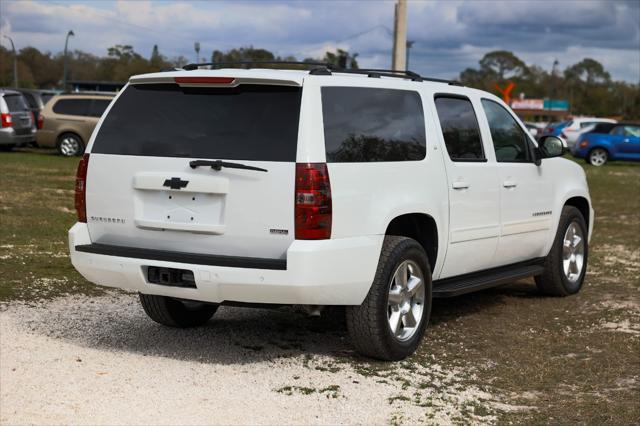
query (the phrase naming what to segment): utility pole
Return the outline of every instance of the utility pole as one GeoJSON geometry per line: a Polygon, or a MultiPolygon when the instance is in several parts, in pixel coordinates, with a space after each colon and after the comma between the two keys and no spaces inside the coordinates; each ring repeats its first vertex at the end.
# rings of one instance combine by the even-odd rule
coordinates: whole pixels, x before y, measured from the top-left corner
{"type": "Polygon", "coordinates": [[[62,86],[63,91],[66,91],[67,87],[67,79],[68,59],[67,51],[68,49],[68,43],[69,37],[73,36],[75,35],[73,31],[69,30],[66,36],[64,52],[63,71],[63,88],[62,86]]]}
{"type": "Polygon", "coordinates": [[[14,58],[13,65],[13,73],[14,87],[18,89],[18,81],[17,60],[17,56],[13,40],[9,36],[5,35],[3,36],[6,38],[10,41],[12,48],[14,58]]]}
{"type": "Polygon", "coordinates": [[[199,42],[195,42],[194,45],[194,49],[196,53],[196,63],[200,63],[200,59],[199,55],[200,51],[200,44],[199,42]]]}
{"type": "Polygon", "coordinates": [[[396,71],[405,71],[406,69],[407,32],[407,4],[406,0],[398,0],[395,5],[394,24],[394,38],[392,64],[392,69],[396,71]]]}

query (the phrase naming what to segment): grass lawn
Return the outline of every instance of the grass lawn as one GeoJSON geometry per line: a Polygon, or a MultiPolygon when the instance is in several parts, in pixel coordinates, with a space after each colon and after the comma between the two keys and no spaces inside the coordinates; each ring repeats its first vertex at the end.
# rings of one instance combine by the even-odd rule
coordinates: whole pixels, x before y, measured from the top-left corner
{"type": "MultiPolygon", "coordinates": [[[[417,365],[436,361],[443,365],[473,367],[473,374],[463,378],[463,383],[480,387],[500,396],[505,405],[468,406],[468,412],[480,417],[486,414],[497,415],[500,422],[637,424],[640,418],[640,164],[613,163],[597,168],[578,162],[585,167],[596,212],[595,232],[592,239],[587,280],[581,294],[566,298],[542,298],[528,280],[453,299],[435,300],[430,328],[420,350],[409,361],[417,365]]],[[[0,155],[0,304],[18,300],[38,300],[69,294],[99,295],[104,291],[85,281],[72,267],[68,258],[67,231],[75,221],[73,193],[77,158],[63,158],[46,151],[23,150],[0,155]]],[[[386,369],[384,365],[337,355],[336,361],[361,365],[363,374],[378,374],[386,369]]],[[[416,404],[429,404],[417,395],[416,404]]]]}

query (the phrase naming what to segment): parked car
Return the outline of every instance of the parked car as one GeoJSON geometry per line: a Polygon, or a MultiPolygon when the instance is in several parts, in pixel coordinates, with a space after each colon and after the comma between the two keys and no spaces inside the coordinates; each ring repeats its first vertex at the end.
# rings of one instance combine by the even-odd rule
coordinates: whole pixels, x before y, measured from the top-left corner
{"type": "Polygon", "coordinates": [[[109,105],[115,94],[97,93],[68,93],[54,96],[44,107],[41,113],[41,123],[37,135],[37,144],[42,147],[55,147],[62,156],[76,156],[82,154],[99,119],[109,105]]]}
{"type": "Polygon", "coordinates": [[[30,110],[33,112],[36,123],[40,129],[39,121],[40,113],[44,107],[44,106],[57,92],[51,90],[47,90],[25,89],[15,89],[20,92],[24,97],[30,110]]]}
{"type": "Polygon", "coordinates": [[[36,136],[36,129],[32,113],[29,108],[22,94],[14,90],[0,89],[0,115],[1,119],[0,136],[0,149],[5,150],[10,150],[14,147],[27,145],[33,142],[36,136]]]}
{"type": "Polygon", "coordinates": [[[579,158],[583,158],[592,165],[597,166],[603,166],[608,160],[640,161],[640,123],[621,123],[613,124],[609,123],[597,125],[595,129],[580,136],[573,151],[573,155],[579,158]]]}
{"type": "Polygon", "coordinates": [[[567,143],[570,149],[574,146],[581,133],[591,130],[599,123],[616,123],[616,120],[603,118],[574,118],[561,131],[560,135],[567,140],[567,143]]]}
{"type": "Polygon", "coordinates": [[[69,230],[70,258],[75,268],[92,283],[138,291],[143,310],[153,321],[176,328],[206,324],[221,304],[301,304],[314,313],[326,305],[346,305],[346,322],[353,346],[365,356],[394,361],[410,355],[421,342],[430,314],[432,297],[451,297],[532,276],[543,293],[562,297],[579,292],[584,279],[594,215],[584,172],[581,166],[562,157],[567,146],[559,137],[546,137],[536,143],[510,108],[499,98],[487,92],[410,75],[368,70],[338,70],[321,67],[309,71],[251,69],[185,70],[133,76],[98,126],[78,167],[76,182],[77,223],[69,230]]]}
{"type": "Polygon", "coordinates": [[[562,131],[571,121],[564,121],[562,122],[557,122],[551,123],[544,127],[540,133],[539,131],[538,137],[547,136],[560,136],[562,131]]]}
{"type": "Polygon", "coordinates": [[[523,123],[531,135],[532,137],[536,138],[541,131],[541,128],[537,125],[533,123],[525,122],[523,123]]]}

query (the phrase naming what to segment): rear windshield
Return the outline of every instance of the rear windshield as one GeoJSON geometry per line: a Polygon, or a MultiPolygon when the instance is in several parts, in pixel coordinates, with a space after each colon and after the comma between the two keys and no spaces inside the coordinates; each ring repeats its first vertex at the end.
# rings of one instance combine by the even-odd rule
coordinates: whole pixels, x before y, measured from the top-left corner
{"type": "Polygon", "coordinates": [[[4,98],[10,112],[15,112],[28,110],[27,105],[22,95],[15,94],[17,95],[5,95],[4,98]]]}
{"type": "Polygon", "coordinates": [[[280,161],[295,162],[296,154],[301,91],[300,87],[248,85],[241,85],[234,88],[193,88],[181,87],[175,84],[129,85],[107,115],[96,137],[92,152],[108,154],[241,160],[280,161]]]}
{"type": "Polygon", "coordinates": [[[42,92],[41,97],[43,104],[45,104],[56,94],[50,93],[43,93],[42,92]]]}

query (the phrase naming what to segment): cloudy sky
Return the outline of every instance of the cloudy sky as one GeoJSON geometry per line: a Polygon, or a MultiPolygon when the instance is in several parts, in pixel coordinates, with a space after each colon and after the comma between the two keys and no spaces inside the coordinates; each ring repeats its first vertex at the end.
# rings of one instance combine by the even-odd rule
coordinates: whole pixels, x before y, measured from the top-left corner
{"type": "MultiPolygon", "coordinates": [[[[62,51],[66,32],[71,28],[76,34],[69,46],[105,56],[107,47],[117,44],[130,44],[141,54],[149,57],[153,44],[158,44],[162,54],[171,57],[183,55],[195,61],[194,40],[201,43],[201,53],[208,58],[214,49],[222,50],[249,45],[265,48],[283,56],[321,57],[324,51],[338,47],[359,53],[361,66],[390,67],[393,20],[393,1],[240,1],[98,1],[30,1],[0,0],[0,32],[12,37],[18,49],[29,45],[54,52],[62,51]]],[[[523,0],[497,1],[472,0],[468,1],[410,1],[408,38],[416,42],[410,53],[410,68],[426,75],[451,79],[466,67],[475,66],[484,53],[498,49],[511,50],[528,63],[550,69],[556,57],[562,69],[586,57],[601,61],[616,79],[640,83],[640,0],[617,1],[603,0],[523,0]]],[[[8,48],[8,41],[2,37],[2,45],[8,48]]]]}

